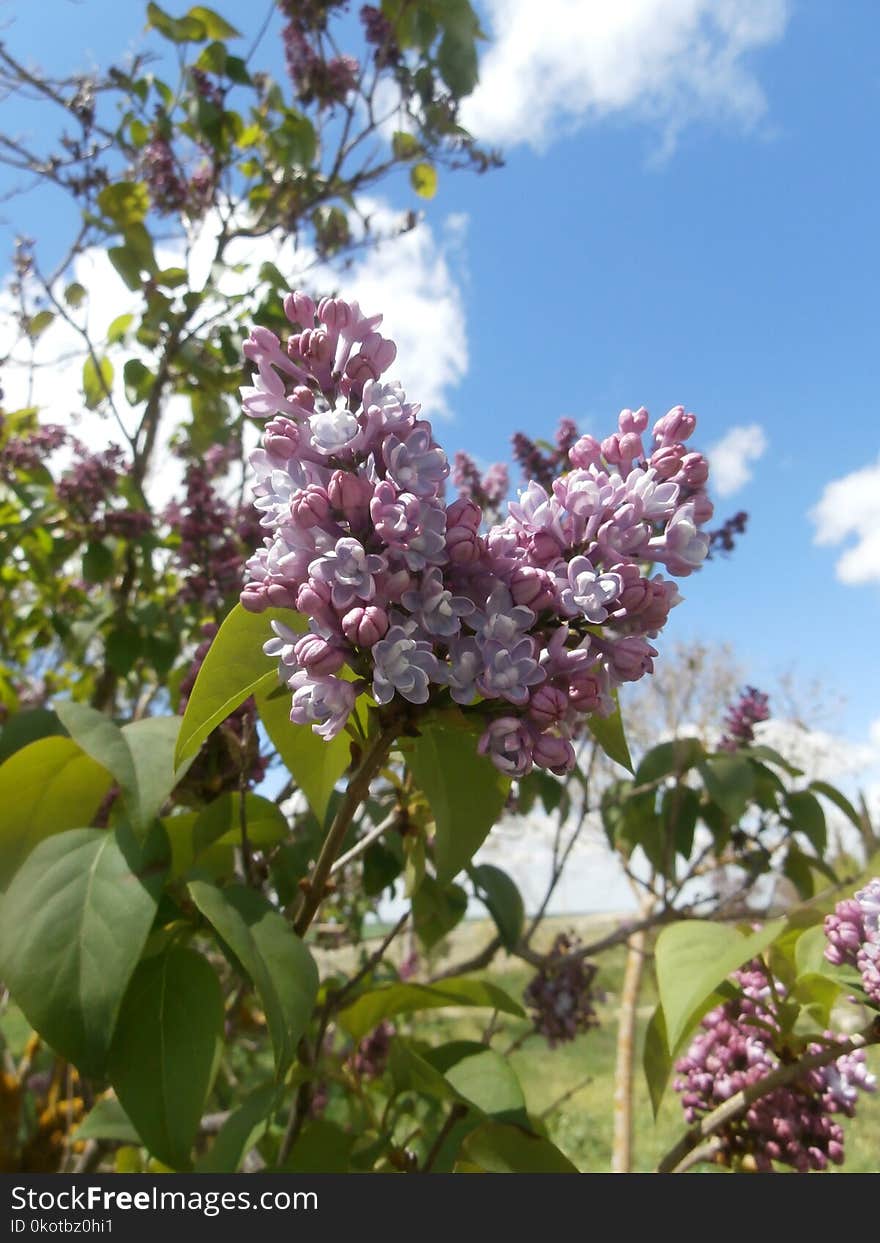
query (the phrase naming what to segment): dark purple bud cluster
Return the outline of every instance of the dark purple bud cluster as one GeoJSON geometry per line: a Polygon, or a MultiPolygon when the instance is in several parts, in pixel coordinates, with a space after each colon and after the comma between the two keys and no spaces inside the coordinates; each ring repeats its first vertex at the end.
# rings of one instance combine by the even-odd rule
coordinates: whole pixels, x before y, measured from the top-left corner
{"type": "Polygon", "coordinates": [[[169,141],[157,132],[144,148],[141,156],[142,172],[146,183],[153,208],[164,215],[181,211],[187,202],[187,188],[186,179],[179,168],[169,141]]]}
{"type": "Polygon", "coordinates": [[[45,465],[46,457],[67,443],[67,434],[63,426],[52,424],[37,425],[22,433],[12,433],[7,430],[5,417],[0,411],[0,480],[11,482],[19,472],[31,472],[45,465]]]}
{"type": "Polygon", "coordinates": [[[100,453],[90,453],[83,444],[74,441],[77,456],[72,465],[60,478],[56,486],[56,494],[59,501],[66,509],[72,524],[94,541],[109,535],[125,539],[140,539],[152,529],[152,516],[144,510],[113,506],[118,497],[121,479],[127,474],[128,466],[124,452],[119,446],[111,445],[100,453]]]}
{"type": "Polygon", "coordinates": [[[301,20],[290,20],[283,29],[282,36],[287,70],[299,100],[305,104],[317,103],[322,108],[345,102],[346,97],[357,87],[359,65],[355,59],[346,55],[336,56],[325,59],[320,49],[311,42],[301,20]]]}
{"type": "Polygon", "coordinates": [[[377,66],[393,65],[399,62],[401,54],[400,49],[395,40],[391,22],[379,9],[372,5],[363,5],[360,10],[360,18],[364,28],[364,40],[376,48],[374,58],[377,66]]]}
{"type": "Polygon", "coordinates": [[[524,991],[524,1000],[531,1013],[534,1029],[546,1039],[551,1048],[575,1039],[577,1035],[598,1026],[598,1018],[593,1004],[597,999],[594,982],[598,966],[575,953],[581,943],[574,933],[559,933],[554,941],[552,948],[538,971],[524,991]]]}
{"type": "Polygon", "coordinates": [[[744,511],[739,511],[730,517],[718,528],[708,533],[710,543],[707,559],[711,559],[716,554],[727,556],[734,550],[736,538],[745,534],[748,520],[748,513],[744,511]]]}
{"type": "Polygon", "coordinates": [[[176,559],[185,579],[180,593],[184,600],[198,602],[205,612],[219,612],[230,596],[242,588],[242,551],[251,545],[259,529],[251,508],[241,509],[232,506],[220,496],[212,480],[225,468],[228,455],[222,446],[214,446],[201,462],[191,462],[187,467],[184,480],[185,489],[182,503],[174,502],[165,511],[164,518],[181,537],[176,559]]]}
{"type": "MultiPolygon", "coordinates": [[[[840,1165],[844,1159],[844,1133],[837,1116],[854,1116],[859,1091],[874,1091],[875,1079],[867,1070],[863,1049],[841,1055],[834,1063],[807,1071],[797,1079],[762,1096],[745,1111],[716,1133],[721,1146],[715,1156],[716,1163],[739,1169],[745,1160],[761,1171],[772,1171],[775,1162],[801,1172],[826,1169],[829,1163],[840,1165]]],[[[743,994],[708,1013],[685,1056],[676,1063],[675,1089],[680,1093],[686,1119],[691,1125],[748,1086],[763,1080],[780,1065],[781,1029],[776,1008],[786,991],[776,981],[772,988],[761,962],[754,962],[733,975],[743,994]]],[[[842,1041],[842,1037],[826,1031],[826,1041],[842,1041]]],[[[814,1053],[826,1046],[815,1042],[807,1050],[814,1053]]]]}
{"type": "Polygon", "coordinates": [[[862,985],[869,1000],[880,1009],[880,878],[874,878],[851,898],[838,903],[834,912],[826,917],[824,926],[828,945],[825,951],[825,958],[835,965],[850,965],[858,970],[862,978],[862,985]]]}
{"type": "Polygon", "coordinates": [[[751,745],[754,740],[754,726],[770,718],[768,695],[748,685],[741,695],[739,700],[729,707],[724,720],[725,732],[719,744],[720,750],[735,751],[742,747],[751,745]]]}
{"type": "Polygon", "coordinates": [[[380,1077],[384,1072],[387,1066],[391,1042],[397,1031],[391,1022],[383,1020],[376,1028],[361,1040],[350,1056],[350,1065],[359,1078],[373,1079],[380,1077]]]}
{"type": "Polygon", "coordinates": [[[493,463],[482,475],[473,459],[466,453],[459,451],[454,456],[451,477],[453,485],[458,491],[459,497],[474,501],[483,510],[483,519],[490,526],[500,517],[500,508],[509,491],[509,476],[507,466],[502,463],[493,463]]]}

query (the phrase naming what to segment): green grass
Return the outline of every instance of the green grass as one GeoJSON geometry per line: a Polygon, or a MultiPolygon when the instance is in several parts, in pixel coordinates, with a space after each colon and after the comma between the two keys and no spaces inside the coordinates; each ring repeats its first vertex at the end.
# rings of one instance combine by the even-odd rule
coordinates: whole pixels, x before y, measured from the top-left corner
{"type": "MultiPolygon", "coordinates": [[[[604,1172],[610,1169],[617,1006],[626,954],[622,946],[601,956],[597,985],[607,996],[597,1007],[601,1026],[567,1045],[551,1050],[539,1036],[531,1037],[522,1048],[510,1054],[531,1112],[539,1115],[550,1109],[545,1119],[551,1138],[582,1171],[604,1172]],[[590,1082],[557,1108],[551,1108],[570,1088],[588,1078],[590,1082]]],[[[649,1172],[684,1131],[684,1118],[676,1095],[670,1088],[663,1102],[658,1119],[654,1121],[640,1060],[643,1033],[656,999],[650,972],[646,972],[638,1013],[638,1042],[634,1108],[633,1169],[649,1172]]],[[[880,1092],[861,1096],[856,1119],[844,1119],[847,1157],[843,1172],[880,1172],[880,1092]]],[[[419,1037],[436,1041],[458,1038],[480,1039],[488,1016],[463,1010],[449,1017],[438,1011],[419,1019],[419,1037]]],[[[454,933],[442,961],[456,961],[478,950],[492,934],[491,925],[471,920],[454,933]]],[[[501,955],[485,974],[518,998],[531,975],[528,966],[501,955]]],[[[602,932],[601,921],[580,918],[549,920],[538,946],[548,943],[559,929],[573,927],[587,940],[602,932]]],[[[493,1040],[493,1046],[503,1053],[528,1025],[520,1021],[510,1020],[493,1040]]],[[[869,1065],[880,1080],[880,1049],[869,1050],[869,1065]]]]}

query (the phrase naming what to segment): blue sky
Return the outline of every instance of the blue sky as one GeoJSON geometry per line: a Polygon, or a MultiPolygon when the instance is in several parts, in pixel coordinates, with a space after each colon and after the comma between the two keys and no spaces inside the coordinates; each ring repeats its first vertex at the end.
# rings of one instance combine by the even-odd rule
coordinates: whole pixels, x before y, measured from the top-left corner
{"type": "MultiPolygon", "coordinates": [[[[877,412],[878,167],[878,8],[871,0],[629,0],[611,6],[599,0],[486,0],[485,25],[497,36],[486,52],[486,91],[474,104],[475,124],[506,148],[506,168],[483,177],[446,176],[426,213],[426,230],[386,289],[390,299],[407,279],[420,283],[426,319],[408,324],[423,337],[414,375],[402,375],[415,398],[423,375],[434,405],[449,416],[437,429],[448,450],[464,447],[486,462],[505,457],[513,430],[548,436],[563,413],[593,432],[610,431],[620,407],[646,405],[656,417],[680,401],[699,415],[698,447],[711,446],[743,427],[766,446],[743,486],[716,501],[719,517],[746,508],[751,527],[733,557],[689,580],[665,637],[729,641],[753,683],[771,687],[786,669],[846,696],[847,710],[830,728],[861,741],[880,718],[876,647],[880,576],[880,443],[877,412]],[[530,29],[529,9],[543,13],[541,29],[530,29]],[[825,495],[818,522],[809,516],[825,495]]],[[[7,0],[0,8],[13,49],[64,71],[117,55],[139,38],[141,5],[110,0],[47,0],[27,5],[7,0]]],[[[27,228],[39,239],[59,227],[58,204],[28,201],[27,228]]],[[[251,2],[217,0],[215,7],[241,28],[254,29],[251,2]]],[[[411,205],[403,180],[386,192],[397,207],[411,205]]],[[[380,263],[362,277],[371,292],[381,287],[380,263]]],[[[18,207],[0,207],[12,224],[18,207]]]]}

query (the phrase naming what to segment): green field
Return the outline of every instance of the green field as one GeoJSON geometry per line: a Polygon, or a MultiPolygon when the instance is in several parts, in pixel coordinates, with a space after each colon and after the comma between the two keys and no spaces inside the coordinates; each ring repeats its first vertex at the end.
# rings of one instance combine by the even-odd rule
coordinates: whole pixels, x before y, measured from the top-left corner
{"type": "MultiPolygon", "coordinates": [[[[570,1044],[551,1051],[540,1036],[531,1037],[522,1048],[511,1055],[532,1113],[540,1114],[550,1108],[545,1120],[552,1139],[584,1171],[606,1172],[610,1167],[617,1005],[626,951],[621,947],[601,955],[597,985],[605,992],[605,1000],[597,1006],[601,1025],[570,1044]],[[566,1102],[551,1108],[570,1088],[589,1077],[590,1081],[566,1102]]],[[[684,1119],[675,1093],[669,1090],[655,1124],[640,1063],[635,1076],[634,1170],[650,1171],[681,1134],[684,1119]]],[[[847,1157],[843,1172],[880,1172],[880,1092],[862,1096],[856,1119],[844,1119],[847,1157]]],[[[452,1017],[427,1015],[419,1021],[419,1034],[428,1039],[480,1038],[486,1017],[463,1010],[452,1017]]],[[[492,935],[492,925],[470,920],[450,937],[449,952],[440,961],[457,960],[479,949],[492,935]]],[[[486,974],[519,998],[531,974],[528,966],[501,954],[486,974]]],[[[542,948],[559,929],[576,928],[586,941],[594,939],[609,926],[593,918],[549,919],[537,944],[542,948]]],[[[645,975],[639,1010],[639,1046],[656,998],[649,971],[645,975]]],[[[493,1040],[494,1047],[503,1052],[528,1025],[511,1019],[493,1040]]],[[[869,1049],[869,1063],[880,1081],[880,1048],[869,1049]]]]}

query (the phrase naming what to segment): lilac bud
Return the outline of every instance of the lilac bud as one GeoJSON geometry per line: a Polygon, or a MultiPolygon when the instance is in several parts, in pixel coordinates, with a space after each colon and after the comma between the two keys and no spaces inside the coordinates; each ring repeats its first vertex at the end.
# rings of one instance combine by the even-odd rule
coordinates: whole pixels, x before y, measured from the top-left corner
{"type": "Polygon", "coordinates": [[[310,580],[302,585],[297,592],[295,600],[295,606],[298,611],[323,626],[334,630],[338,624],[337,614],[332,604],[330,587],[327,583],[310,580]]]}
{"type": "Polygon", "coordinates": [[[681,465],[681,472],[686,483],[692,487],[699,487],[706,483],[709,473],[709,464],[704,455],[698,452],[689,452],[683,457],[681,465]]]}
{"type": "Polygon", "coordinates": [[[311,329],[314,325],[316,310],[314,302],[308,295],[301,291],[295,291],[285,296],[283,304],[285,315],[291,323],[297,324],[304,329],[311,329]]]}
{"type": "Polygon", "coordinates": [[[384,636],[389,628],[389,620],[385,610],[378,606],[368,605],[369,606],[352,608],[342,619],[342,630],[346,637],[356,646],[370,648],[384,636]]]}
{"type": "Polygon", "coordinates": [[[516,568],[511,577],[509,586],[514,602],[518,605],[526,605],[536,614],[544,609],[552,607],[556,601],[556,594],[554,582],[549,572],[536,566],[527,565],[516,568]]]}
{"type": "Polygon", "coordinates": [[[616,640],[609,644],[609,662],[615,674],[622,681],[634,681],[640,679],[644,674],[653,672],[653,658],[659,653],[641,636],[627,636],[616,640]]]}
{"type": "Polygon", "coordinates": [[[265,431],[264,442],[267,451],[274,456],[286,460],[293,458],[297,455],[301,438],[300,430],[294,422],[285,416],[277,415],[267,423],[265,431]]]}
{"type": "Polygon", "coordinates": [[[450,561],[458,565],[468,565],[477,562],[481,557],[483,544],[479,535],[465,526],[456,526],[446,532],[446,550],[450,561]]]}
{"type": "Polygon", "coordinates": [[[679,441],[686,441],[692,434],[696,425],[696,417],[692,414],[686,413],[683,406],[676,406],[671,409],[655,423],[653,430],[654,439],[656,444],[664,446],[679,441]]]}
{"type": "Polygon", "coordinates": [[[336,469],[331,476],[327,488],[329,499],[334,509],[341,512],[353,526],[361,526],[366,522],[373,493],[372,483],[362,475],[336,469]]]}
{"type": "Polygon", "coordinates": [[[298,665],[306,669],[314,678],[337,673],[345,662],[346,653],[343,648],[315,634],[306,634],[297,641],[293,650],[298,665]]]}
{"type": "Polygon", "coordinates": [[[463,496],[447,507],[447,530],[456,527],[460,527],[474,532],[478,532],[482,519],[482,512],[479,505],[469,497],[463,496]]]}
{"type": "Polygon", "coordinates": [[[649,467],[655,471],[658,479],[666,481],[676,475],[680,469],[682,461],[685,455],[685,447],[679,443],[671,443],[654,450],[649,459],[649,467]]]}
{"type": "Polygon", "coordinates": [[[640,436],[647,428],[649,417],[646,407],[641,407],[636,411],[626,409],[622,410],[618,417],[618,425],[621,433],[630,433],[640,436]]]}
{"type": "Polygon", "coordinates": [[[605,438],[601,443],[601,448],[602,454],[607,462],[611,464],[619,464],[623,455],[621,451],[620,442],[620,437],[615,433],[605,438]]]}
{"type": "Polygon", "coordinates": [[[576,758],[574,750],[570,742],[561,736],[548,733],[540,733],[533,736],[533,762],[539,767],[547,769],[560,776],[564,775],[572,771],[576,763],[576,758]]]}
{"type": "Polygon", "coordinates": [[[541,685],[532,692],[527,710],[530,717],[540,729],[544,729],[557,723],[565,717],[569,704],[568,697],[558,688],[548,685],[541,685]]]}
{"type": "Polygon", "coordinates": [[[327,522],[330,515],[330,501],[327,491],[318,485],[310,485],[296,494],[291,501],[290,508],[291,517],[299,526],[305,529],[327,522]]]}
{"type": "Polygon", "coordinates": [[[598,441],[592,435],[584,435],[578,439],[569,451],[569,460],[573,468],[585,469],[593,465],[599,465],[602,449],[598,441]]]}

